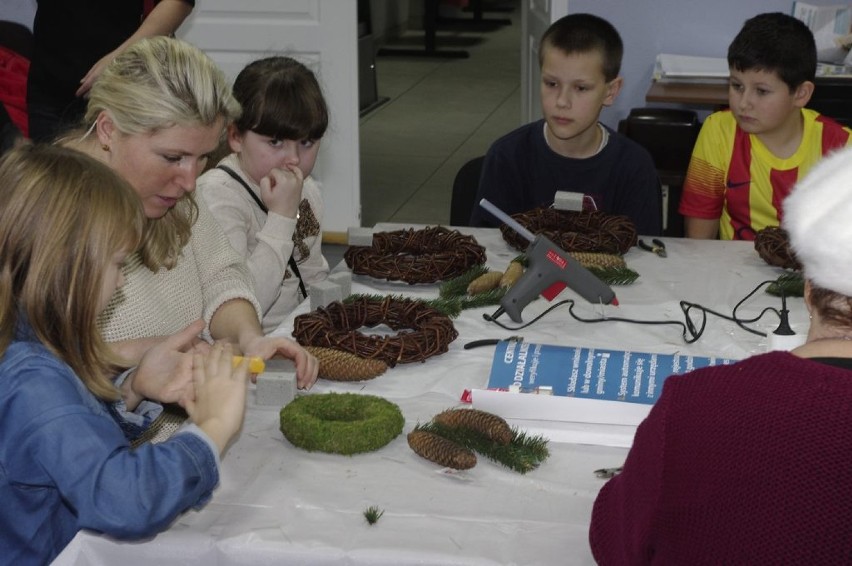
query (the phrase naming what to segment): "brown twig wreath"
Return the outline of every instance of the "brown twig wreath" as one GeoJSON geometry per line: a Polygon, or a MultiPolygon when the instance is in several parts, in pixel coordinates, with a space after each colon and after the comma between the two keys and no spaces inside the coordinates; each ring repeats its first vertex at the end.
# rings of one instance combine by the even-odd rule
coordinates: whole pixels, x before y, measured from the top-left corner
{"type": "Polygon", "coordinates": [[[383,360],[390,368],[399,363],[421,362],[430,357],[447,351],[449,345],[458,335],[450,318],[422,301],[388,296],[381,299],[366,297],[358,297],[347,303],[335,302],[311,312],[295,317],[293,335],[301,345],[328,347],[350,352],[362,358],[383,360]],[[356,329],[363,327],[373,327],[383,324],[395,331],[410,328],[411,332],[398,332],[395,336],[365,335],[356,329]]]}
{"type": "Polygon", "coordinates": [[[472,236],[464,235],[457,231],[438,226],[417,230],[411,229],[389,232],[374,233],[372,246],[353,246],[348,248],[344,254],[344,260],[353,273],[365,275],[390,281],[403,281],[410,284],[423,283],[433,283],[453,278],[465,272],[473,266],[484,263],[486,259],[485,250],[472,236]]]}
{"type": "Polygon", "coordinates": [[[755,249],[758,254],[764,261],[770,265],[786,269],[797,270],[801,270],[802,267],[790,246],[787,232],[779,227],[767,227],[757,232],[754,243],[755,249]]]}
{"type": "MultiPolygon", "coordinates": [[[[624,254],[637,243],[637,232],[634,224],[628,217],[620,215],[611,215],[596,211],[568,211],[551,208],[537,208],[527,212],[515,214],[511,216],[534,234],[543,234],[566,251],[573,252],[598,252],[616,254],[624,254]]],[[[505,241],[515,249],[524,250],[528,245],[528,241],[506,225],[502,225],[500,229],[505,241]]]]}

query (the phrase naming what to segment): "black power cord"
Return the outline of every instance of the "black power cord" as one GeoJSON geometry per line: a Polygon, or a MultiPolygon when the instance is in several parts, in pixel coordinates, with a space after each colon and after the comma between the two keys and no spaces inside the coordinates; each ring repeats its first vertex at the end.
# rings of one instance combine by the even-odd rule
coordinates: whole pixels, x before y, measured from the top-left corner
{"type": "Polygon", "coordinates": [[[782,288],[781,291],[781,298],[782,306],[779,314],[780,318],[779,325],[773,333],[776,335],[790,336],[795,335],[795,333],[790,326],[789,321],[789,311],[786,305],[786,294],[782,288]]]}
{"type": "MultiPolygon", "coordinates": [[[[782,293],[782,308],[780,312],[776,308],[768,307],[763,309],[759,315],[751,319],[742,319],[737,316],[737,309],[763,287],[776,281],[768,280],[759,284],[734,306],[731,315],[720,313],[696,303],[685,301],[680,301],[680,307],[684,315],[685,321],[669,320],[642,320],[619,317],[584,318],[574,313],[575,299],[567,299],[554,304],[532,320],[519,326],[511,327],[505,325],[496,319],[502,313],[502,309],[495,310],[495,315],[482,314],[484,319],[497,325],[506,330],[515,331],[528,327],[541,319],[555,309],[567,304],[569,314],[577,321],[586,323],[619,322],[648,325],[672,325],[681,327],[684,341],[689,344],[696,342],[703,335],[707,321],[707,315],[710,314],[735,323],[743,330],[766,338],[767,333],[745,326],[748,324],[757,322],[768,312],[773,312],[778,316],[782,324],[787,320],[788,312],[785,299],[782,293]],[[701,316],[700,323],[696,324],[691,315],[693,309],[699,310],[701,316]]],[[[789,322],[787,322],[786,328],[789,329],[789,322]]]]}

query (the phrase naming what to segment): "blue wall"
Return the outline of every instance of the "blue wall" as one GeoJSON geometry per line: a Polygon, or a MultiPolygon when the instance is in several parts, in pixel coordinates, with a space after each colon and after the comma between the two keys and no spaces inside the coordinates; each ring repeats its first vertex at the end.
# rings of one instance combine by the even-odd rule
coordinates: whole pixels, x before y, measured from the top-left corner
{"type": "MultiPolygon", "coordinates": [[[[615,129],[619,120],[629,113],[630,108],[646,106],[645,94],[650,85],[656,55],[661,52],[684,55],[725,57],[728,45],[747,19],[759,13],[777,11],[791,13],[793,2],[789,0],[757,0],[748,2],[740,0],[607,0],[568,0],[569,13],[587,12],[606,18],[619,30],[626,47],[622,68],[625,85],[615,104],[603,112],[602,121],[615,129]]],[[[840,0],[807,0],[812,5],[828,5],[844,3],[840,0]]]]}

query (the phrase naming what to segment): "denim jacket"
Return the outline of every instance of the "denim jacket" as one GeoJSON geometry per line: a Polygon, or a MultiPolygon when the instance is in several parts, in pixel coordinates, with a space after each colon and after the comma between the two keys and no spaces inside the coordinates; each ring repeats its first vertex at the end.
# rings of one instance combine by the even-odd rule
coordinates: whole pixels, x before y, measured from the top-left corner
{"type": "Polygon", "coordinates": [[[206,503],[219,480],[218,455],[204,433],[194,425],[183,429],[165,442],[132,449],[108,405],[93,396],[67,365],[34,339],[27,327],[19,333],[0,360],[0,529],[0,564],[46,564],[55,557],[81,529],[88,529],[120,539],[148,538],[165,529],[183,510],[206,503]]]}

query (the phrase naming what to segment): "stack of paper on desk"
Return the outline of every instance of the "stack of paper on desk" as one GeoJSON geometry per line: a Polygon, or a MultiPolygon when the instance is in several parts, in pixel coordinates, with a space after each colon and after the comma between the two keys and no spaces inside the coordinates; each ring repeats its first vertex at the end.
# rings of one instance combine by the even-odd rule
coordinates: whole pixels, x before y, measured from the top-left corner
{"type": "Polygon", "coordinates": [[[726,58],[701,57],[669,54],[659,54],[656,61],[654,75],[655,80],[698,80],[717,79],[721,81],[727,80],[729,76],[729,70],[726,58]]]}
{"type": "Polygon", "coordinates": [[[669,354],[660,354],[538,344],[525,342],[503,341],[496,346],[487,390],[473,390],[472,399],[474,407],[502,416],[512,424],[535,434],[542,434],[555,441],[630,447],[637,427],[650,411],[651,407],[661,394],[664,380],[670,375],[685,373],[699,367],[734,363],[729,359],[669,354]]]}
{"type": "Polygon", "coordinates": [[[849,66],[852,65],[852,54],[849,49],[852,44],[852,5],[848,4],[820,6],[812,5],[804,2],[794,1],[793,6],[793,16],[804,22],[813,33],[817,49],[818,60],[822,62],[849,66]]]}

